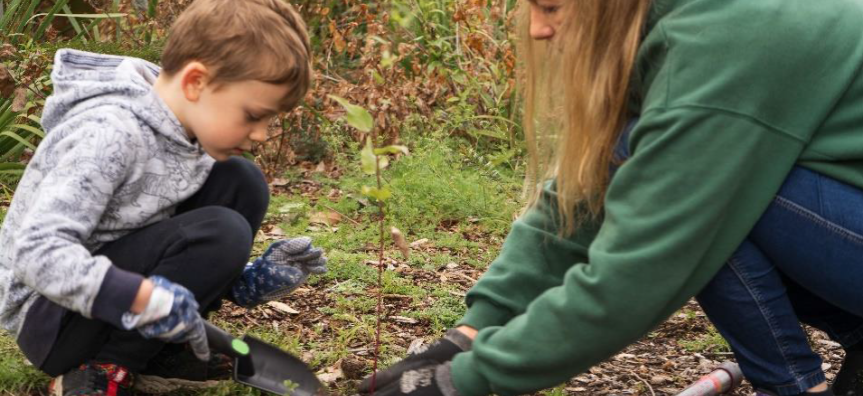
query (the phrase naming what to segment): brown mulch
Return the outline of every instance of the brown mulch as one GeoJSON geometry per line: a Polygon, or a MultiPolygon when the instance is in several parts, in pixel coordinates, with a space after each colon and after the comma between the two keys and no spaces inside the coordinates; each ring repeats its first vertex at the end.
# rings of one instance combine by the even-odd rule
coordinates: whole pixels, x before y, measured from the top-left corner
{"type": "MultiPolygon", "coordinates": [[[[675,395],[702,376],[717,368],[723,361],[734,360],[730,352],[707,349],[700,352],[690,352],[680,344],[680,340],[694,340],[709,334],[710,325],[696,302],[690,301],[680,313],[674,315],[648,335],[608,360],[569,381],[564,390],[565,395],[675,395]]],[[[320,312],[319,307],[332,307],[336,303],[330,285],[319,284],[314,287],[301,288],[285,302],[299,313],[289,314],[269,306],[262,306],[250,311],[228,304],[220,311],[220,316],[234,320],[241,319],[258,326],[269,325],[306,342],[313,341],[319,345],[332,342],[338,330],[350,325],[342,320],[337,320],[320,312]],[[316,326],[324,332],[311,331],[316,326]]],[[[426,301],[417,302],[409,296],[384,295],[385,312],[384,330],[398,347],[405,350],[418,339],[430,340],[434,336],[428,322],[388,314],[394,312],[421,310],[426,301]]],[[[332,367],[314,367],[322,374],[338,369],[342,372],[329,384],[337,392],[352,388],[359,379],[371,370],[373,345],[348,345],[351,355],[342,359],[332,367]]],[[[396,268],[419,285],[442,281],[457,285],[459,290],[466,291],[482,272],[461,263],[458,267],[429,271],[404,266],[396,268]]],[[[833,379],[844,357],[841,347],[820,331],[808,329],[813,346],[824,359],[828,378],[833,379]]],[[[730,395],[748,395],[752,393],[751,387],[745,383],[730,395]]],[[[301,357],[307,361],[311,360],[313,351],[305,351],[301,357]]]]}

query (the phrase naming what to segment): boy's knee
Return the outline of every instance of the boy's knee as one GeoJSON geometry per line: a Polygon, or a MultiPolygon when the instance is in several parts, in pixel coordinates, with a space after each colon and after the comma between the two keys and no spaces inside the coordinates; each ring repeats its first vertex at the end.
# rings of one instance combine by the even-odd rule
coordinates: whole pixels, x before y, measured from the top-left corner
{"type": "Polygon", "coordinates": [[[254,163],[244,158],[238,157],[234,157],[218,165],[226,166],[226,173],[238,183],[240,184],[243,194],[247,196],[260,207],[266,210],[269,202],[269,188],[263,173],[254,163]]]}
{"type": "Polygon", "coordinates": [[[241,269],[245,265],[250,254],[254,238],[251,227],[245,217],[233,209],[219,206],[211,206],[200,209],[207,220],[212,247],[219,254],[215,256],[221,258],[226,263],[236,264],[241,269]]]}

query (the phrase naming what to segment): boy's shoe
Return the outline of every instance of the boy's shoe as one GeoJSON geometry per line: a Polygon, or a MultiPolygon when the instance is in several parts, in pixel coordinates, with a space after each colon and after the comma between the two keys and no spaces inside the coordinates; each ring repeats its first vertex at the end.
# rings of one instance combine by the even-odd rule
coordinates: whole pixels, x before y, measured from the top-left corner
{"type": "Polygon", "coordinates": [[[846,351],[846,357],[836,378],[833,384],[834,393],[838,396],[863,396],[863,346],[859,346],[846,351]]]}
{"type": "Polygon", "coordinates": [[[211,353],[211,359],[207,362],[200,361],[189,348],[174,348],[170,345],[164,348],[159,354],[148,362],[147,368],[136,376],[135,390],[144,393],[156,394],[170,392],[183,388],[201,389],[217,386],[220,381],[232,378],[233,360],[228,356],[217,353],[211,353]]]}
{"type": "Polygon", "coordinates": [[[131,396],[135,376],[124,367],[116,364],[88,362],[60,376],[53,379],[49,385],[49,395],[54,396],[131,396]]]}

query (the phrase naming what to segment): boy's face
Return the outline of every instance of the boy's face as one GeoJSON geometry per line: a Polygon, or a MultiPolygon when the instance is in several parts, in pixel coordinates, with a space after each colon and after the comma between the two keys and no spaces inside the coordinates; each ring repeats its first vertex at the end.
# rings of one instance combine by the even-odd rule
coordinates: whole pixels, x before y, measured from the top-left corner
{"type": "Polygon", "coordinates": [[[239,82],[223,83],[217,86],[210,84],[203,86],[196,101],[189,103],[184,124],[190,136],[196,138],[207,154],[219,161],[224,161],[235,155],[240,155],[245,151],[251,150],[253,142],[266,142],[268,125],[272,117],[277,114],[281,99],[285,97],[289,89],[288,85],[277,85],[257,81],[249,80],[239,82]]]}

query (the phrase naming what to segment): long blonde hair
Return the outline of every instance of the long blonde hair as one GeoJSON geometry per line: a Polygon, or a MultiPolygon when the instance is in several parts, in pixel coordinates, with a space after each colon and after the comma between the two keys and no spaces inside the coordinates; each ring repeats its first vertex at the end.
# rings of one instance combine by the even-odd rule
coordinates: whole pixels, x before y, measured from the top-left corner
{"type": "Polygon", "coordinates": [[[533,190],[539,181],[551,178],[556,180],[557,208],[562,235],[571,235],[582,222],[599,216],[603,209],[603,201],[610,179],[609,166],[613,159],[613,149],[626,122],[631,78],[644,24],[650,7],[650,0],[569,0],[558,12],[563,12],[565,21],[551,42],[536,42],[529,37],[529,2],[523,0],[520,11],[519,53],[524,87],[523,92],[525,104],[524,127],[529,155],[526,185],[532,193],[531,205],[535,204],[541,189],[533,190]]]}

